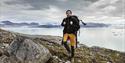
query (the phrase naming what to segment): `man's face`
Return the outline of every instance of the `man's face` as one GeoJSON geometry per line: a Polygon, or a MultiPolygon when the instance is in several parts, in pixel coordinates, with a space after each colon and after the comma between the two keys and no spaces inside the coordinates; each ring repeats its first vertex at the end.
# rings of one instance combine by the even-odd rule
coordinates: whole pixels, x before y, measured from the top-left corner
{"type": "Polygon", "coordinates": [[[71,16],[73,14],[69,11],[67,12],[66,13],[67,16],[71,16]]]}

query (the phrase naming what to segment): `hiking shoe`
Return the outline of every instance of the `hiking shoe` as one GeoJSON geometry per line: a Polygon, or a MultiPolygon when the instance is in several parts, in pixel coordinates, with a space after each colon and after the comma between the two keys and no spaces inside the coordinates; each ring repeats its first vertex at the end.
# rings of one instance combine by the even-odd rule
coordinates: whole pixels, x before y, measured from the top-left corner
{"type": "Polygon", "coordinates": [[[74,58],[71,58],[71,63],[74,63],[74,58]]]}
{"type": "Polygon", "coordinates": [[[72,54],[68,52],[68,57],[71,57],[72,54]]]}
{"type": "Polygon", "coordinates": [[[71,61],[67,61],[64,63],[71,63],[71,61]]]}
{"type": "Polygon", "coordinates": [[[68,58],[69,61],[73,60],[72,59],[71,55],[69,55],[68,58]]]}

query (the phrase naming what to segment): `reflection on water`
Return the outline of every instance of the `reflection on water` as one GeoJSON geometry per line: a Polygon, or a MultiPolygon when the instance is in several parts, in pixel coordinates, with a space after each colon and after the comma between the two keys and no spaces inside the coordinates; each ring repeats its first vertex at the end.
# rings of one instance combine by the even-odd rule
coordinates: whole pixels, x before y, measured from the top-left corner
{"type": "MultiPolygon", "coordinates": [[[[124,36],[125,32],[125,29],[119,29],[103,28],[81,28],[80,31],[80,36],[78,36],[78,40],[81,41],[79,42],[85,44],[89,46],[98,46],[112,49],[120,51],[124,51],[125,53],[125,34],[124,36]]],[[[62,36],[62,30],[64,29],[60,28],[4,28],[4,29],[12,31],[17,32],[28,34],[35,35],[51,35],[58,36],[62,36]]]]}

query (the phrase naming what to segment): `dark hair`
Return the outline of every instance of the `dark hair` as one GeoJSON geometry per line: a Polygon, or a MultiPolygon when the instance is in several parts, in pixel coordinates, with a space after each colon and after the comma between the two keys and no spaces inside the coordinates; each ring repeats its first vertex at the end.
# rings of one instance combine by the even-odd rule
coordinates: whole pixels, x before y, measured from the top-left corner
{"type": "Polygon", "coordinates": [[[72,13],[72,11],[71,10],[67,10],[66,13],[68,12],[72,13]]]}

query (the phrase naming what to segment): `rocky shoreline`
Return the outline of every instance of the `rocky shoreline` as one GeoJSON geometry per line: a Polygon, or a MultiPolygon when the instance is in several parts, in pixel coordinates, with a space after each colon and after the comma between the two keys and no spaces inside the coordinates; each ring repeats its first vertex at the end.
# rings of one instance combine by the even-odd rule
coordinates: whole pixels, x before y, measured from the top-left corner
{"type": "MultiPolygon", "coordinates": [[[[23,34],[7,31],[0,29],[0,63],[66,63],[68,56],[67,58],[67,53],[65,49],[61,44],[61,40],[62,38],[58,36],[53,36],[39,35],[31,35],[23,34]]],[[[91,47],[87,47],[86,45],[82,44],[81,43],[80,47],[79,47],[75,49],[75,53],[74,62],[72,63],[125,63],[125,52],[114,51],[114,50],[104,48],[96,47],[97,46],[91,47]]]]}

